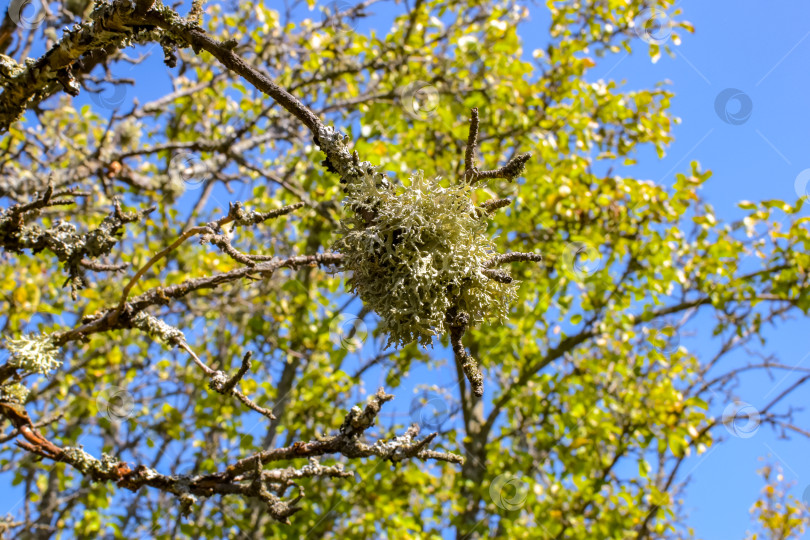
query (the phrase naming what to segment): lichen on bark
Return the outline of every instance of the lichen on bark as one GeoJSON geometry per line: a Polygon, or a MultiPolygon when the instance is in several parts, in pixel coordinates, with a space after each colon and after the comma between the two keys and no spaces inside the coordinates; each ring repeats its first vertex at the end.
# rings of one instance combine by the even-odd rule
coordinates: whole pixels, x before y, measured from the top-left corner
{"type": "Polygon", "coordinates": [[[352,273],[348,283],[367,306],[381,316],[380,328],[388,337],[388,344],[403,345],[415,341],[423,345],[431,345],[434,337],[448,333],[446,314],[452,308],[468,314],[472,326],[488,320],[505,318],[510,304],[516,296],[517,283],[511,280],[495,281],[482,272],[494,253],[491,240],[487,233],[487,213],[472,203],[472,186],[464,182],[442,188],[439,178],[428,179],[419,170],[403,185],[390,188],[377,182],[373,174],[364,175],[347,184],[345,205],[352,210],[341,222],[340,238],[333,248],[344,255],[344,268],[352,273]]]}

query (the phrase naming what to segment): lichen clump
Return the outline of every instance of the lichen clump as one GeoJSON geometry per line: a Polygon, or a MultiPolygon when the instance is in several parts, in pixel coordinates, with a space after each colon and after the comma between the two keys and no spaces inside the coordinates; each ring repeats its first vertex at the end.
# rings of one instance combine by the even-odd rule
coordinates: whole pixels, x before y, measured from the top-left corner
{"type": "Polygon", "coordinates": [[[415,341],[426,346],[432,344],[433,337],[448,333],[447,313],[453,307],[457,313],[466,313],[471,325],[495,318],[506,318],[508,306],[515,299],[517,282],[502,283],[485,276],[482,271],[493,256],[493,246],[487,232],[487,213],[472,203],[472,188],[465,182],[442,188],[438,179],[425,179],[421,171],[411,176],[407,184],[396,188],[386,183],[382,184],[371,174],[361,176],[346,186],[347,197],[346,204],[353,211],[341,223],[341,238],[333,248],[344,255],[344,268],[353,272],[349,283],[365,304],[381,317],[379,329],[388,335],[388,344],[402,345],[415,341]]]}
{"type": "Polygon", "coordinates": [[[9,365],[30,373],[46,374],[63,364],[57,358],[60,352],[59,348],[53,343],[50,335],[44,334],[42,335],[34,335],[22,336],[18,339],[6,339],[6,348],[11,354],[9,365]]]}
{"type": "Polygon", "coordinates": [[[10,384],[0,385],[0,402],[24,404],[30,392],[28,388],[19,383],[12,383],[10,384]]]}

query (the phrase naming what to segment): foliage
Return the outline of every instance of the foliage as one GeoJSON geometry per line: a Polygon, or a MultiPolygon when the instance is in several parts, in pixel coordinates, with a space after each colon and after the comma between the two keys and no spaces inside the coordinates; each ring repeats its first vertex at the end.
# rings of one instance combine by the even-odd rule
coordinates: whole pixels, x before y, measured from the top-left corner
{"type": "MultiPolygon", "coordinates": [[[[138,26],[142,1],[79,5],[73,2],[23,32],[7,20],[0,32],[4,78],[0,124],[23,113],[0,138],[0,192],[3,196],[0,311],[11,359],[0,367],[0,410],[8,420],[0,454],[1,480],[25,500],[4,526],[15,537],[36,532],[85,537],[223,537],[436,538],[450,530],[459,537],[540,538],[672,538],[691,535],[682,521],[682,463],[728,434],[717,413],[731,403],[738,372],[774,368],[756,356],[730,367],[722,361],[760,338],[766,324],[808,312],[809,233],[801,202],[743,203],[744,221],[723,224],[698,192],[711,175],[696,163],[660,184],[636,176],[635,161],[646,147],[662,156],[672,139],[671,90],[664,84],[640,90],[592,74],[597,66],[620,53],[646,51],[654,61],[691,28],[669,1],[550,0],[535,12],[549,17],[547,48],[524,52],[520,35],[538,28],[523,5],[505,0],[425,1],[387,7],[398,12],[387,32],[351,30],[369,8],[296,4],[289,13],[261,3],[195,4],[187,22],[159,3],[138,26]],[[463,343],[487,376],[487,393],[479,399],[444,347],[419,347],[435,337],[458,349],[446,332],[446,309],[460,301],[480,325],[465,332],[463,343]],[[532,152],[521,177],[465,186],[471,109],[481,116],[477,145],[483,169],[493,169],[522,152],[532,152]],[[290,92],[345,141],[327,139],[258,88],[267,81],[235,76],[231,53],[290,92]],[[508,272],[519,284],[486,279],[477,270],[492,251],[543,254],[542,264],[516,262],[508,272]],[[65,55],[45,53],[70,25],[89,14],[66,38],[87,52],[67,70],[50,68],[65,55]],[[665,43],[645,38],[638,21],[652,10],[667,10],[670,35],[665,43]],[[676,339],[694,326],[711,329],[717,351],[699,356],[676,339]],[[163,87],[137,56],[162,50],[170,67],[163,87]],[[433,399],[409,401],[409,385],[428,368],[433,399]],[[380,221],[372,227],[355,209],[373,190],[380,221]],[[512,205],[484,218],[474,209],[495,197],[510,197],[512,205]],[[16,439],[51,459],[62,448],[62,462],[32,460],[16,439]],[[193,483],[201,478],[233,490],[212,495],[193,483]],[[383,405],[409,414],[373,424],[383,405]],[[393,395],[368,393],[364,385],[379,379],[393,395]],[[43,440],[19,436],[28,416],[43,440]],[[139,40],[160,43],[161,48],[116,49],[139,40]],[[244,458],[277,450],[261,467],[244,458]],[[440,287],[469,280],[460,297],[440,287]],[[19,373],[49,365],[49,377],[19,373]],[[396,191],[378,190],[384,172],[396,191]],[[440,418],[428,422],[422,414],[432,405],[440,418]],[[247,222],[236,201],[256,212],[247,222]],[[57,366],[46,342],[60,347],[57,366]],[[386,269],[370,253],[393,260],[386,269]],[[347,345],[368,335],[363,349],[347,345]],[[329,258],[332,245],[347,259],[329,258]],[[421,440],[407,425],[422,427],[421,440]]],[[[758,411],[762,422],[791,430],[786,394],[758,411]]],[[[768,506],[767,521],[794,520],[798,506],[768,506]]]]}
{"type": "Polygon", "coordinates": [[[794,497],[785,493],[788,487],[785,483],[781,469],[774,470],[772,466],[765,466],[759,471],[766,484],[762,491],[762,497],[753,505],[751,512],[756,518],[759,532],[752,533],[748,536],[749,540],[770,539],[801,538],[804,534],[810,520],[807,515],[806,504],[799,501],[794,497]]]}

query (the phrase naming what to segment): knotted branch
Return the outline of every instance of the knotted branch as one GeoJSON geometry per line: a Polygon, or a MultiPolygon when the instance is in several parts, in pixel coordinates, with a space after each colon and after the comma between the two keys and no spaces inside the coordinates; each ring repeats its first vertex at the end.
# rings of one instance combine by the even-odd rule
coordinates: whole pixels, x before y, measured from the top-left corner
{"type": "Polygon", "coordinates": [[[497,169],[486,171],[479,170],[476,163],[476,158],[479,129],[479,117],[477,108],[471,108],[471,114],[469,132],[465,153],[465,165],[464,180],[471,185],[481,180],[501,179],[505,179],[511,182],[522,174],[526,164],[531,157],[531,153],[519,154],[508,161],[506,165],[497,169]]]}
{"type": "MultiPolygon", "coordinates": [[[[145,487],[151,487],[177,496],[183,514],[188,514],[198,497],[210,497],[214,495],[239,495],[260,500],[264,503],[269,514],[278,521],[289,524],[288,517],[300,509],[296,504],[304,497],[304,490],[299,486],[298,496],[284,501],[281,496],[297,479],[317,477],[350,478],[354,473],[345,471],[341,463],[331,466],[321,466],[317,458],[326,454],[340,454],[349,458],[377,456],[395,463],[410,458],[431,459],[463,464],[463,457],[454,454],[428,450],[427,446],[438,435],[434,433],[417,441],[419,427],[413,424],[404,434],[389,441],[379,440],[370,446],[359,439],[375,422],[383,404],[394,397],[380,388],[368,401],[364,409],[353,407],[345,418],[337,435],[325,439],[295,443],[291,446],[257,453],[228,466],[223,472],[204,475],[164,475],[142,464],[133,469],[126,463],[106,454],[99,460],[78,447],[59,447],[48,440],[35,429],[24,407],[14,403],[0,402],[0,415],[9,420],[26,440],[16,443],[35,455],[72,466],[94,482],[114,482],[120,487],[135,491],[145,487]],[[265,469],[267,463],[308,457],[309,463],[299,468],[291,466],[285,468],[265,469]]],[[[246,355],[239,373],[223,385],[223,390],[248,369],[250,355],[246,355]]]]}

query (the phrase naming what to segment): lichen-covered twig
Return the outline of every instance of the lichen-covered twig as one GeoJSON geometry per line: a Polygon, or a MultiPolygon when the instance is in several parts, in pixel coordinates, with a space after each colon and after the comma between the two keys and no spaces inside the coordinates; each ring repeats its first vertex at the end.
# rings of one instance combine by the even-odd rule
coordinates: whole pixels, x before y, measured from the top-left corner
{"type": "Polygon", "coordinates": [[[237,205],[236,211],[238,215],[234,221],[234,226],[252,226],[268,220],[287,215],[305,206],[305,202],[300,202],[291,204],[278,209],[263,213],[254,211],[248,212],[241,209],[241,206],[237,205]]]}
{"type": "Polygon", "coordinates": [[[236,260],[251,267],[255,265],[254,260],[234,249],[227,238],[218,235],[225,224],[232,223],[239,225],[254,225],[267,220],[288,214],[304,205],[300,203],[287,206],[277,210],[264,213],[252,212],[245,212],[240,203],[230,204],[228,215],[203,225],[190,228],[181,234],[175,241],[152,257],[140,268],[123,289],[118,306],[118,312],[122,311],[132,289],[142,276],[154,265],[191,237],[198,235],[204,235],[205,239],[219,247],[230,256],[236,260]]]}
{"type": "Polygon", "coordinates": [[[470,125],[468,139],[465,152],[465,169],[464,176],[467,181],[473,181],[473,179],[477,173],[476,156],[478,132],[479,130],[479,125],[478,108],[472,108],[471,111],[470,125]]]}
{"type": "Polygon", "coordinates": [[[271,420],[276,419],[271,409],[261,407],[238,390],[235,387],[250,368],[251,364],[250,359],[252,354],[249,350],[243,357],[241,367],[233,377],[228,378],[225,372],[209,370],[209,375],[211,379],[208,387],[219,393],[225,395],[233,395],[248,407],[271,420]]]}
{"type": "Polygon", "coordinates": [[[514,280],[510,274],[504,270],[498,269],[485,268],[481,270],[481,273],[490,279],[500,283],[507,284],[511,284],[514,280]]]}
{"type": "Polygon", "coordinates": [[[244,374],[249,370],[251,353],[249,352],[244,356],[241,367],[235,376],[229,379],[224,372],[215,370],[206,365],[196,354],[187,343],[184,335],[181,331],[142,311],[132,318],[131,322],[132,326],[169,345],[177,347],[187,352],[195,363],[203,370],[210,379],[209,387],[222,395],[232,395],[248,407],[272,420],[276,419],[271,410],[261,407],[235,387],[244,374]]]}
{"type": "Polygon", "coordinates": [[[494,256],[484,264],[484,268],[490,268],[512,262],[541,262],[543,259],[542,254],[518,252],[510,252],[512,253],[499,254],[494,256]]]}
{"type": "Polygon", "coordinates": [[[133,327],[133,319],[138,313],[151,306],[165,304],[175,298],[180,298],[198,290],[213,289],[221,285],[247,278],[268,278],[281,268],[296,269],[305,266],[321,265],[326,266],[342,263],[343,256],[335,253],[321,253],[312,255],[291,257],[284,259],[275,258],[270,261],[261,263],[251,267],[245,267],[207,277],[190,279],[175,285],[153,288],[136,297],[129,300],[121,312],[118,305],[103,310],[95,314],[84,318],[81,326],[67,331],[53,334],[52,339],[58,346],[69,342],[83,339],[92,334],[133,327]]]}
{"type": "Polygon", "coordinates": [[[525,165],[531,157],[531,153],[524,153],[512,158],[507,164],[500,168],[488,171],[480,171],[475,174],[470,183],[474,183],[480,180],[505,179],[511,182],[521,175],[525,167],[525,165]]]}
{"type": "Polygon", "coordinates": [[[513,200],[506,198],[502,199],[493,199],[483,203],[478,206],[486,212],[486,213],[491,214],[500,209],[510,205],[513,200]]]}
{"type": "Polygon", "coordinates": [[[252,352],[248,351],[244,356],[240,367],[236,374],[229,379],[220,387],[216,389],[218,392],[225,393],[229,393],[242,378],[251,368],[251,360],[252,352]]]}
{"type": "Polygon", "coordinates": [[[102,271],[121,270],[121,265],[105,265],[93,260],[109,254],[117,242],[120,229],[126,224],[140,220],[155,207],[136,212],[124,212],[117,200],[113,202],[114,209],[99,225],[96,229],[80,234],[72,223],[58,222],[48,229],[29,223],[38,216],[40,210],[48,207],[69,205],[75,203],[71,199],[58,197],[70,197],[74,195],[70,190],[55,193],[51,184],[44,193],[31,202],[18,204],[0,212],[0,247],[12,253],[21,253],[27,249],[36,254],[46,249],[55,255],[63,264],[68,277],[66,283],[71,285],[71,293],[76,298],[76,292],[86,285],[85,270],[102,271]]]}
{"type": "Polygon", "coordinates": [[[229,238],[222,234],[203,234],[200,238],[201,244],[209,243],[216,246],[232,259],[241,264],[248,266],[255,266],[257,261],[252,255],[240,252],[240,251],[233,247],[229,238]]]}
{"type": "Polygon", "coordinates": [[[78,60],[85,54],[100,50],[113,50],[122,48],[130,42],[160,41],[160,36],[154,33],[154,29],[143,25],[137,26],[142,16],[136,4],[120,0],[111,4],[98,2],[88,21],[83,22],[65,31],[62,38],[38,60],[30,60],[23,64],[5,66],[2,80],[3,92],[0,96],[0,132],[5,132],[11,124],[19,118],[26,108],[34,106],[60,89],[72,95],[78,95],[79,87],[73,73],[78,60]]]}
{"type": "MultiPolygon", "coordinates": [[[[301,457],[321,456],[326,454],[339,453],[351,458],[377,456],[397,462],[404,454],[412,451],[416,445],[422,445],[421,441],[413,442],[413,438],[418,434],[418,429],[411,431],[413,435],[408,439],[395,440],[387,444],[368,445],[360,440],[360,436],[373,425],[383,403],[394,399],[381,388],[369,398],[365,408],[354,407],[346,417],[337,435],[304,443],[296,443],[291,446],[264,451],[239,461],[227,468],[225,475],[236,476],[252,468],[256,460],[260,460],[264,465],[270,462],[301,457]]],[[[463,463],[463,457],[451,453],[431,452],[423,449],[414,453],[413,457],[421,459],[433,459],[455,463],[463,463]]]]}
{"type": "Polygon", "coordinates": [[[483,384],[483,376],[477,362],[466,350],[463,344],[462,339],[469,325],[469,316],[464,312],[460,312],[455,308],[451,308],[447,313],[447,318],[450,331],[450,341],[456,362],[460,365],[462,370],[469,382],[474,395],[482,398],[484,389],[483,384]]]}
{"type": "Polygon", "coordinates": [[[129,265],[129,263],[111,264],[106,264],[93,261],[87,259],[83,259],[79,262],[82,266],[90,270],[98,272],[120,272],[125,270],[129,265]]]}
{"type": "Polygon", "coordinates": [[[381,388],[370,398],[365,408],[353,407],[346,417],[337,435],[325,439],[296,443],[289,447],[260,452],[236,462],[219,473],[203,475],[164,475],[142,464],[133,469],[126,463],[106,454],[99,460],[79,447],[59,447],[45,438],[35,429],[27,412],[22,405],[0,401],[0,415],[8,419],[25,439],[17,444],[35,455],[70,465],[94,482],[114,482],[120,487],[135,491],[145,487],[151,487],[174,495],[178,498],[182,515],[188,514],[199,497],[210,497],[216,495],[240,495],[262,501],[269,515],[283,523],[289,523],[288,517],[300,509],[296,504],[304,497],[304,490],[299,486],[298,496],[283,501],[282,494],[299,479],[317,477],[348,478],[354,475],[344,470],[343,465],[324,466],[319,463],[317,457],[328,454],[340,454],[351,458],[377,456],[395,463],[412,458],[441,460],[456,463],[463,463],[463,457],[454,454],[428,450],[427,445],[436,437],[435,433],[417,441],[419,427],[413,424],[403,435],[387,441],[379,440],[370,446],[359,439],[374,424],[382,404],[394,398],[381,388]],[[309,463],[299,468],[292,466],[273,469],[264,468],[269,462],[307,458],[309,463]]]}
{"type": "Polygon", "coordinates": [[[511,182],[522,174],[526,163],[531,157],[531,153],[526,153],[518,155],[513,158],[504,166],[494,170],[486,171],[480,171],[477,166],[476,161],[476,157],[479,128],[478,108],[472,108],[471,112],[469,132],[465,153],[465,163],[464,180],[472,185],[480,180],[501,179],[505,179],[511,182]]]}
{"type": "Polygon", "coordinates": [[[151,9],[136,21],[141,24],[151,24],[163,30],[165,34],[172,38],[176,46],[190,46],[197,54],[201,50],[207,51],[227,68],[243,77],[251,84],[272,98],[296,117],[315,135],[323,125],[319,118],[294,96],[278,85],[267,76],[246,62],[225,43],[212,38],[194,21],[188,21],[169,8],[162,7],[158,9],[151,9]]]}

